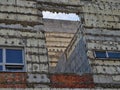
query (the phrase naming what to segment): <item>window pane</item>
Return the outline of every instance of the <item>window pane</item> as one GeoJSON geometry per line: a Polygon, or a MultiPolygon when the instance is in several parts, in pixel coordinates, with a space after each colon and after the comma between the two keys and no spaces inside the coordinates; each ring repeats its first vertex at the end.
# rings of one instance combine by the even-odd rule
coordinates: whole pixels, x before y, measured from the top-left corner
{"type": "Polygon", "coordinates": [[[120,57],[120,52],[108,52],[109,59],[110,58],[114,58],[119,59],[120,57]]]}
{"type": "Polygon", "coordinates": [[[10,49],[6,49],[6,63],[23,63],[22,52],[22,50],[18,50],[10,49]]]}
{"type": "Polygon", "coordinates": [[[2,59],[3,54],[2,53],[2,49],[0,49],[0,62],[1,64],[3,60],[2,59]]]}
{"type": "Polygon", "coordinates": [[[96,51],[95,52],[96,58],[108,58],[106,56],[106,52],[96,51]]]}
{"type": "Polygon", "coordinates": [[[1,67],[0,65],[0,71],[4,70],[3,69],[2,65],[1,67]]]}

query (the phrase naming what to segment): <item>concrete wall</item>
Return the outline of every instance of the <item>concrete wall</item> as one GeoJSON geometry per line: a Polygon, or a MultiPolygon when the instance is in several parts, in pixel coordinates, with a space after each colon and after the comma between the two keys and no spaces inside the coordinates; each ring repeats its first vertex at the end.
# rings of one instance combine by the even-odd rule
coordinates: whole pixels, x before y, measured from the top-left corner
{"type": "Polygon", "coordinates": [[[73,37],[75,32],[77,31],[78,23],[80,22],[76,21],[73,21],[61,20],[45,19],[44,20],[45,35],[46,37],[46,45],[48,49],[49,61],[49,65],[50,65],[49,69],[50,73],[53,73],[54,71],[54,69],[57,63],[59,58],[66,48],[73,37]]]}
{"type": "Polygon", "coordinates": [[[120,3],[120,1],[118,0],[113,0],[115,1],[109,0],[96,0],[98,1],[93,1],[93,2],[88,4],[88,5],[83,6],[84,18],[85,29],[84,33],[87,45],[88,50],[87,53],[92,70],[94,79],[94,82],[97,83],[98,87],[100,86],[105,87],[119,87],[119,81],[120,76],[119,73],[120,73],[118,69],[116,68],[120,68],[120,66],[118,65],[120,62],[120,61],[118,58],[117,60],[113,59],[96,59],[94,53],[94,51],[98,50],[99,51],[110,51],[119,52],[120,46],[119,41],[120,25],[119,20],[120,22],[120,8],[118,4],[120,3]]]}
{"type": "Polygon", "coordinates": [[[82,2],[82,4],[80,0],[56,0],[58,1],[54,0],[48,0],[50,1],[46,0],[42,1],[44,0],[37,0],[38,2],[38,6],[37,7],[43,10],[46,10],[54,12],[63,12],[67,13],[65,12],[73,13],[77,13],[82,10],[81,5],[85,4],[82,2]]]}
{"type": "Polygon", "coordinates": [[[81,8],[83,8],[85,23],[85,27],[89,27],[100,28],[104,30],[105,29],[109,29],[107,30],[112,29],[114,30],[115,29],[119,29],[120,27],[119,18],[120,12],[119,8],[120,10],[120,6],[117,4],[119,4],[119,0],[113,0],[115,1],[109,0],[96,0],[98,1],[93,1],[93,2],[88,4],[88,6],[86,3],[86,5],[81,8]]]}
{"type": "MultiPolygon", "coordinates": [[[[109,51],[120,52],[119,39],[120,22],[119,24],[120,18],[120,4],[119,6],[120,1],[118,0],[91,0],[93,1],[86,0],[82,0],[79,6],[78,5],[79,11],[77,8],[76,11],[77,13],[77,9],[79,13],[78,15],[81,17],[81,22],[83,26],[82,30],[82,34],[84,38],[87,50],[87,55],[89,63],[90,64],[93,75],[94,81],[96,83],[96,87],[114,87],[119,87],[119,79],[120,77],[119,72],[120,74],[118,67],[119,69],[119,65],[118,65],[120,62],[118,58],[118,60],[112,59],[96,59],[94,53],[94,51],[98,50],[101,51],[109,51]],[[83,4],[82,6],[80,5],[83,4]]],[[[73,40],[73,42],[71,42],[73,46],[72,46],[68,49],[66,50],[67,52],[67,58],[65,54],[62,58],[63,59],[65,59],[70,57],[75,48],[73,43],[77,44],[78,41],[73,40]],[[71,51],[70,49],[71,48],[71,51]]],[[[62,65],[66,65],[66,62],[63,64],[63,61],[60,62],[62,62],[61,66],[62,65]]],[[[68,11],[68,7],[66,11],[67,12],[72,12],[70,11],[68,11]]],[[[62,69],[60,71],[65,69],[63,66],[62,69]]],[[[74,7],[75,6],[70,6],[73,7],[72,10],[73,10],[74,7]]],[[[59,4],[58,7],[60,6],[59,4]]],[[[68,60],[67,62],[69,62],[68,60]]]]}
{"type": "MultiPolygon", "coordinates": [[[[48,72],[48,56],[46,46],[45,39],[45,35],[43,27],[42,14],[36,7],[37,6],[37,2],[36,1],[20,0],[0,0],[0,47],[18,48],[22,48],[24,49],[24,53],[25,61],[24,59],[25,65],[25,71],[27,74],[27,78],[26,76],[24,77],[28,80],[27,81],[23,83],[27,83],[27,87],[45,87],[46,83],[49,83],[49,80],[47,76],[48,72]],[[44,86],[41,86],[42,85],[44,86]]],[[[5,77],[4,79],[6,79],[5,77]]]]}
{"type": "MultiPolygon", "coordinates": [[[[73,21],[65,20],[51,19],[45,19],[43,20],[44,22],[44,27],[46,32],[57,32],[61,33],[59,32],[63,33],[67,33],[67,34],[71,33],[75,33],[77,30],[78,24],[79,26],[79,21],[73,21]]],[[[63,36],[65,36],[64,34],[63,36]]]]}
{"type": "MultiPolygon", "coordinates": [[[[3,47],[11,47],[18,48],[16,47],[24,48],[25,52],[26,69],[28,78],[27,79],[28,87],[47,87],[49,80],[47,77],[48,73],[48,66],[47,51],[45,45],[45,35],[43,31],[44,29],[42,18],[42,14],[40,10],[46,10],[56,12],[75,13],[80,16],[82,25],[83,25],[82,31],[81,34],[85,37],[83,37],[86,45],[87,51],[86,53],[90,64],[93,75],[94,81],[96,83],[96,87],[108,87],[113,88],[120,87],[120,74],[119,65],[120,61],[119,60],[109,59],[111,60],[105,59],[99,59],[101,60],[96,59],[93,53],[97,50],[106,51],[119,51],[120,47],[119,39],[120,27],[120,0],[65,0],[56,0],[49,0],[51,1],[45,0],[39,0],[35,1],[31,0],[0,0],[0,38],[1,36],[0,42],[0,46],[3,47]]],[[[79,40],[78,38],[78,41],[73,41],[69,48],[67,52],[67,58],[70,56],[76,45],[79,40]]]]}
{"type": "Polygon", "coordinates": [[[71,56],[67,56],[66,52],[61,56],[60,61],[61,62],[58,62],[56,69],[56,73],[73,73],[81,75],[85,73],[91,73],[91,69],[87,58],[86,50],[87,50],[85,46],[85,43],[82,37],[75,46],[74,49],[70,55],[71,56]],[[66,58],[67,57],[69,58],[66,58]],[[64,58],[66,59],[63,59],[64,58]]]}

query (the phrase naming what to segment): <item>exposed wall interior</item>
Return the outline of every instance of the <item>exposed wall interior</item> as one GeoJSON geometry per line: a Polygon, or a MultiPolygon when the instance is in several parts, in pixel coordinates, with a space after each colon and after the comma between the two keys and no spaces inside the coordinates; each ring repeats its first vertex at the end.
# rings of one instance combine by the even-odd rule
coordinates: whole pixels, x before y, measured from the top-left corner
{"type": "Polygon", "coordinates": [[[46,44],[48,49],[49,63],[50,66],[49,69],[52,74],[55,70],[54,69],[57,63],[59,58],[64,51],[67,47],[74,35],[77,30],[77,27],[79,22],[77,21],[60,20],[47,19],[44,19],[45,32],[46,38],[46,44]]]}

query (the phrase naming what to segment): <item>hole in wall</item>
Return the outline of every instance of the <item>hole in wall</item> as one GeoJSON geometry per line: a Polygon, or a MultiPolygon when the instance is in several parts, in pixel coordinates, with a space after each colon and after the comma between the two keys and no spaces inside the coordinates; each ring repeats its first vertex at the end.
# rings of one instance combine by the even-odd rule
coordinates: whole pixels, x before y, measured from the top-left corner
{"type": "Polygon", "coordinates": [[[77,15],[74,13],[65,14],[67,13],[59,13],[53,12],[55,13],[48,11],[43,11],[42,14],[43,14],[43,18],[53,19],[64,20],[77,21],[79,21],[79,19],[78,15],[77,15]]]}
{"type": "Polygon", "coordinates": [[[50,21],[54,20],[52,21],[54,22],[49,22],[49,20],[45,22],[44,25],[48,26],[49,27],[45,28],[46,30],[47,28],[46,33],[49,32],[49,33],[51,32],[48,37],[45,38],[49,38],[47,42],[49,42],[49,39],[52,44],[48,45],[47,46],[49,54],[48,53],[49,57],[49,71],[50,73],[54,73],[55,68],[58,61],[60,57],[64,51],[65,48],[67,48],[67,45],[65,45],[67,41],[68,46],[70,42],[69,43],[68,38],[71,39],[72,39],[72,38],[76,32],[80,22],[78,22],[82,20],[81,19],[76,13],[72,13],[66,14],[67,13],[62,13],[58,12],[60,13],[54,12],[55,13],[48,11],[42,11],[43,17],[45,19],[51,19],[50,21]],[[53,47],[52,48],[52,49],[49,48],[53,47]],[[54,21],[55,19],[55,23],[54,21]],[[47,22],[47,24],[45,23],[47,22]],[[51,30],[48,30],[49,29],[51,30]]]}

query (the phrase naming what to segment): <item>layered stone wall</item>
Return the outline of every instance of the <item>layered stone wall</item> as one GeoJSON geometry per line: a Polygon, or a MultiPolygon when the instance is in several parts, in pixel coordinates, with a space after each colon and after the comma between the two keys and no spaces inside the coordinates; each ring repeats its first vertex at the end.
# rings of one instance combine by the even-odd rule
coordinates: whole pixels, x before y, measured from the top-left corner
{"type": "Polygon", "coordinates": [[[119,38],[120,28],[120,1],[118,0],[113,0],[115,1],[109,0],[96,0],[98,1],[93,1],[93,2],[88,4],[88,5],[83,6],[84,20],[85,27],[84,33],[83,31],[85,37],[88,50],[87,53],[88,55],[88,59],[90,64],[92,68],[93,78],[94,76],[94,82],[97,83],[98,86],[109,87],[119,87],[120,75],[119,76],[120,72],[119,70],[120,66],[119,65],[120,61],[119,59],[111,58],[96,58],[95,55],[95,51],[102,51],[119,52],[120,50],[119,51],[120,46],[119,42],[120,36],[119,38]]]}
{"type": "MultiPolygon", "coordinates": [[[[31,0],[0,0],[0,38],[1,36],[0,42],[0,46],[2,47],[23,48],[25,53],[25,64],[27,75],[27,87],[46,87],[49,85],[48,72],[48,63],[47,50],[45,44],[45,34],[43,30],[42,11],[45,10],[56,12],[75,13],[80,16],[81,24],[82,28],[78,30],[81,32],[77,34],[79,34],[83,36],[84,37],[82,37],[85,43],[85,45],[88,62],[92,71],[94,82],[96,86],[96,87],[115,88],[119,88],[120,86],[120,63],[119,59],[107,59],[109,58],[103,59],[97,59],[95,56],[95,51],[104,51],[119,52],[120,46],[119,40],[120,26],[120,1],[118,0],[65,0],[56,0],[35,0],[37,1],[31,0]]],[[[76,39],[71,42],[72,43],[66,51],[67,55],[64,57],[68,59],[71,54],[72,53],[80,38],[79,35],[77,35],[78,39],[74,38],[74,39],[76,39]]]]}
{"type": "MultiPolygon", "coordinates": [[[[36,1],[26,0],[0,0],[0,48],[4,47],[9,48],[22,48],[24,52],[24,65],[25,69],[24,71],[28,75],[22,78],[26,78],[26,82],[23,82],[27,84],[27,87],[41,87],[42,84],[45,88],[46,83],[49,83],[49,80],[47,76],[48,72],[48,56],[46,47],[45,42],[45,34],[43,30],[43,28],[42,13],[35,7],[37,7],[37,3],[36,1]]],[[[7,78],[2,78],[5,79],[7,78]]],[[[20,83],[22,83],[21,81],[20,83]]]]}
{"type": "MultiPolygon", "coordinates": [[[[105,87],[103,88],[110,87],[112,88],[119,87],[119,81],[120,75],[119,68],[119,64],[120,62],[118,57],[118,59],[112,58],[96,58],[95,53],[95,51],[108,52],[119,52],[119,38],[120,22],[119,24],[120,18],[120,9],[119,5],[120,1],[118,0],[113,0],[115,1],[109,0],[91,0],[93,1],[86,0],[83,5],[81,11],[79,11],[79,15],[81,18],[81,23],[82,28],[78,30],[80,30],[80,35],[82,35],[85,42],[85,47],[87,48],[87,52],[86,50],[88,60],[91,67],[92,72],[94,80],[95,84],[96,82],[96,87],[105,87]]],[[[69,63],[70,57],[76,48],[77,45],[79,40],[80,39],[82,39],[76,35],[78,38],[78,42],[77,39],[73,40],[67,49],[66,48],[65,55],[61,58],[66,60],[65,62],[61,62],[62,64],[60,65],[66,65],[66,62],[70,64],[69,65],[68,68],[71,68],[72,64],[69,63]]],[[[64,66],[63,68],[62,66],[60,71],[65,70],[64,66]]],[[[71,69],[71,73],[75,71],[71,69]]],[[[76,57],[74,55],[71,57],[76,57]]],[[[77,60],[74,58],[74,60],[73,61],[77,60]]],[[[84,70],[84,67],[80,67],[83,68],[84,70]]],[[[82,60],[81,58],[80,61],[82,60]]]]}

